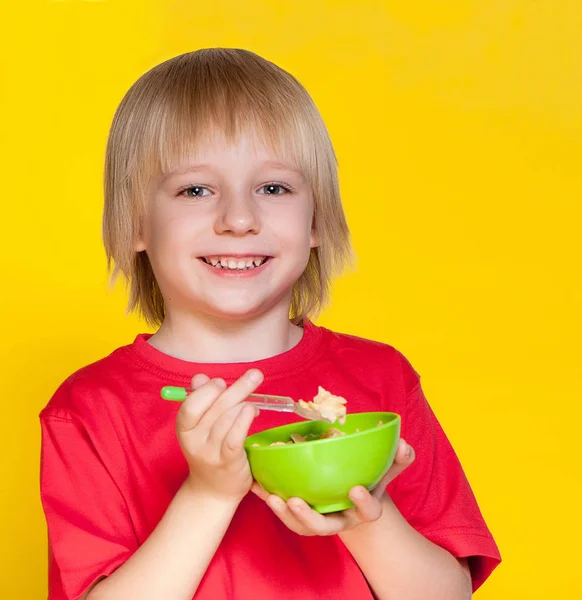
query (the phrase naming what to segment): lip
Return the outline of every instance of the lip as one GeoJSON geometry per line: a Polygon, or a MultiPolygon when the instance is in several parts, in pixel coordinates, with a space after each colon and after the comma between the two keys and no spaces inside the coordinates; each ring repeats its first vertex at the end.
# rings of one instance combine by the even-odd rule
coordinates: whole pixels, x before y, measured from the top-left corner
{"type": "MultiPolygon", "coordinates": [[[[225,278],[245,278],[254,277],[260,274],[271,262],[273,257],[269,256],[263,264],[253,269],[226,269],[224,268],[220,269],[208,264],[200,257],[197,258],[200,264],[212,273],[217,276],[225,278]]],[[[231,253],[233,254],[223,255],[235,258],[245,258],[255,256],[262,256],[259,254],[241,254],[231,253]]]]}
{"type": "MultiPolygon", "coordinates": [[[[255,253],[229,253],[224,252],[218,253],[202,255],[208,257],[217,256],[225,257],[240,258],[248,258],[256,256],[265,256],[272,257],[268,254],[262,253],[261,252],[255,253]]],[[[200,255],[198,258],[203,258],[200,255]]]]}

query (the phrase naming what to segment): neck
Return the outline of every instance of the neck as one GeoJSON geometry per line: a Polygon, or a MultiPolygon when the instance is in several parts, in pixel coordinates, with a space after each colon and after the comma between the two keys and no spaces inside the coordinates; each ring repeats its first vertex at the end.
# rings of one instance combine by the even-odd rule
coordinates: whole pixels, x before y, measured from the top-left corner
{"type": "Polygon", "coordinates": [[[151,345],[168,355],[188,361],[203,363],[223,363],[250,362],[267,358],[286,352],[299,342],[303,334],[303,329],[289,322],[287,306],[284,313],[280,310],[267,313],[251,319],[236,319],[226,320],[200,314],[167,314],[160,328],[148,341],[151,345]]]}

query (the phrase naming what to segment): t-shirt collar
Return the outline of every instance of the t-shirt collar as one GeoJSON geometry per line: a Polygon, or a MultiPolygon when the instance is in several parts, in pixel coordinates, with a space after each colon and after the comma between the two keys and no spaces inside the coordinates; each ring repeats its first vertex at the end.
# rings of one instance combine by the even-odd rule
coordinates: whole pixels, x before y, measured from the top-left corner
{"type": "Polygon", "coordinates": [[[128,348],[134,354],[153,371],[162,372],[171,380],[177,378],[181,380],[191,378],[197,373],[203,373],[211,377],[222,377],[228,382],[232,382],[251,368],[259,368],[265,376],[265,380],[281,378],[300,370],[316,358],[322,345],[323,329],[315,325],[309,321],[305,321],[303,336],[299,342],[292,348],[280,354],[267,358],[250,362],[224,363],[205,363],[188,361],[168,355],[150,345],[148,341],[152,334],[148,333],[139,334],[128,348]]]}

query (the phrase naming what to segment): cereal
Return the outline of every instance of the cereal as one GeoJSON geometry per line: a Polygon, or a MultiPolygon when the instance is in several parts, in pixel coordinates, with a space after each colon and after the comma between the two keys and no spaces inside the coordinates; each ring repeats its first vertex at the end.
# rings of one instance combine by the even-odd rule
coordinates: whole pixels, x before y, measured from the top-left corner
{"type": "Polygon", "coordinates": [[[303,408],[318,412],[322,418],[333,423],[337,420],[341,425],[345,424],[346,416],[346,409],[345,404],[348,402],[342,397],[334,395],[320,386],[318,388],[318,394],[314,397],[313,401],[307,402],[303,400],[298,401],[299,405],[303,408]]]}
{"type": "MultiPolygon", "coordinates": [[[[268,445],[273,446],[290,445],[323,439],[327,439],[344,436],[346,434],[333,426],[326,431],[319,435],[317,434],[309,434],[305,436],[296,433],[290,435],[291,440],[287,442],[277,441],[268,445]]],[[[258,446],[258,444],[254,444],[253,446],[258,446]]]]}
{"type": "MultiPolygon", "coordinates": [[[[345,405],[347,402],[343,397],[335,396],[319,385],[318,393],[312,401],[307,402],[301,399],[297,401],[301,407],[318,412],[323,419],[328,420],[333,423],[337,420],[341,425],[345,424],[346,418],[346,409],[345,405]]],[[[290,435],[290,441],[285,442],[281,441],[273,442],[268,446],[281,446],[307,442],[322,439],[328,439],[345,435],[345,433],[335,427],[331,427],[320,435],[311,433],[305,436],[295,433],[290,435]]],[[[260,447],[260,444],[253,444],[252,447],[260,447]]]]}
{"type": "Polygon", "coordinates": [[[328,430],[321,434],[320,439],[326,439],[344,436],[346,432],[343,432],[336,428],[332,427],[328,429],[328,430]]]}
{"type": "MultiPolygon", "coordinates": [[[[344,436],[347,434],[335,427],[329,427],[327,430],[320,434],[309,433],[305,436],[296,433],[290,434],[290,441],[285,442],[279,441],[269,444],[269,446],[279,446],[290,445],[318,440],[329,439],[344,436]]],[[[381,426],[385,423],[381,420],[377,422],[377,427],[381,426]]],[[[355,427],[355,433],[360,433],[360,429],[355,427]]],[[[253,444],[252,447],[260,447],[260,444],[253,444]]]]}

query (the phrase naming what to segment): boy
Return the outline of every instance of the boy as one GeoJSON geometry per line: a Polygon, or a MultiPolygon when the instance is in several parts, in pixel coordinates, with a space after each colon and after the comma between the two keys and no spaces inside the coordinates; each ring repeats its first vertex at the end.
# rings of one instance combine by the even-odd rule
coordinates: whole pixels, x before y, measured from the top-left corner
{"type": "Polygon", "coordinates": [[[104,239],[108,257],[130,284],[130,305],[158,329],[74,374],[61,386],[42,413],[42,499],[48,525],[50,550],[49,599],[251,599],[467,599],[501,560],[456,457],[424,397],[417,374],[404,357],[390,346],[328,331],[310,322],[328,298],[330,281],[351,258],[349,234],[340,200],[334,153],[321,117],[306,91],[292,76],[252,53],[241,50],[212,49],[190,53],[163,63],[141,77],[125,96],[115,116],[108,143],[105,176],[104,239]],[[300,499],[281,500],[254,485],[242,443],[249,433],[294,421],[295,416],[257,412],[243,400],[255,390],[301,398],[314,397],[318,384],[348,399],[349,412],[392,410],[402,415],[402,438],[393,468],[372,494],[360,486],[350,492],[356,508],[329,516],[318,515],[300,499]],[[159,398],[163,385],[191,386],[194,391],[180,407],[159,398]]]}

